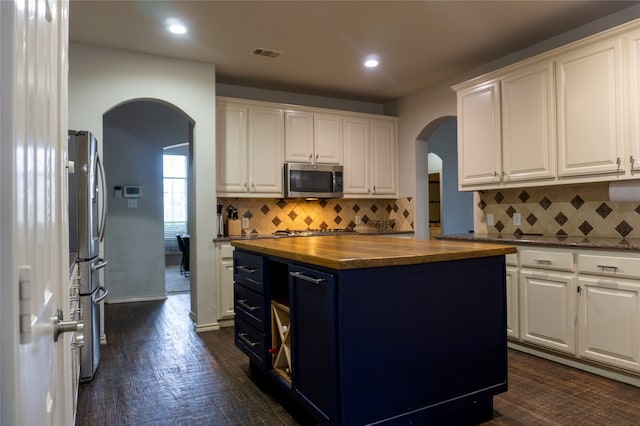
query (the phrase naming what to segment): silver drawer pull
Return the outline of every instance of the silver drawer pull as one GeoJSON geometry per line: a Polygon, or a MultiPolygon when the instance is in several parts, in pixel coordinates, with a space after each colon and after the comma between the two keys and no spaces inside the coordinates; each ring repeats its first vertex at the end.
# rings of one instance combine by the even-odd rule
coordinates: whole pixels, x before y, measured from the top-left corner
{"type": "Polygon", "coordinates": [[[238,265],[237,268],[238,269],[241,271],[249,273],[253,273],[257,271],[257,269],[242,265],[238,265]]]}
{"type": "Polygon", "coordinates": [[[315,278],[307,276],[300,272],[290,272],[290,275],[295,278],[299,278],[305,281],[307,281],[316,284],[320,284],[326,281],[326,279],[322,278],[315,278]]]}
{"type": "Polygon", "coordinates": [[[247,303],[249,301],[246,299],[238,299],[238,304],[248,310],[253,311],[254,311],[260,308],[257,306],[252,306],[247,303]]]}
{"type": "Polygon", "coordinates": [[[534,262],[541,265],[551,265],[552,263],[552,261],[551,260],[543,259],[535,259],[534,262]]]}
{"type": "Polygon", "coordinates": [[[245,333],[239,333],[238,336],[243,342],[252,348],[258,345],[260,344],[257,342],[253,342],[246,337],[249,334],[245,333]]]}
{"type": "Polygon", "coordinates": [[[597,265],[597,267],[603,269],[603,270],[608,269],[612,270],[617,272],[619,268],[617,266],[605,265],[597,265]]]}

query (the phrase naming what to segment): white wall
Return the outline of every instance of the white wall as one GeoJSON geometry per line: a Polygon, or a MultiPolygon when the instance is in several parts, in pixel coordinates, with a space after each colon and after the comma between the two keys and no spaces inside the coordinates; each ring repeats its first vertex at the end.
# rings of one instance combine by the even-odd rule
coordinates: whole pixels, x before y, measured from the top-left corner
{"type": "Polygon", "coordinates": [[[189,135],[189,122],[183,114],[164,104],[146,101],[133,101],[114,108],[104,116],[103,142],[104,162],[106,174],[108,207],[107,213],[108,237],[105,241],[105,255],[109,262],[104,275],[109,285],[108,302],[157,299],[165,297],[165,267],[164,244],[163,168],[162,163],[163,147],[187,142],[189,135]],[[114,198],[114,186],[139,185],[142,189],[140,198],[136,199],[137,208],[127,208],[128,198],[114,198]]]}
{"type": "MultiPolygon", "coordinates": [[[[215,250],[213,239],[216,233],[214,216],[216,211],[215,140],[215,69],[214,65],[76,44],[71,44],[69,48],[70,63],[69,76],[69,128],[91,130],[96,136],[102,150],[103,132],[103,114],[119,104],[136,99],[156,99],[169,103],[189,116],[194,123],[193,148],[191,175],[189,224],[191,228],[191,248],[192,312],[198,330],[217,327],[215,271],[215,250]]],[[[105,282],[108,287],[113,283],[105,282]]],[[[107,224],[107,239],[109,233],[107,224]]]]}

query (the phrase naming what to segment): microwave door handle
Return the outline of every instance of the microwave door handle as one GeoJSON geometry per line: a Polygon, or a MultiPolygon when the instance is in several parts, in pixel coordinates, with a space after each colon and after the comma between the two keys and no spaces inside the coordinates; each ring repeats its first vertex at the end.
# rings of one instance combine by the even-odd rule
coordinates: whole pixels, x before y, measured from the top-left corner
{"type": "Polygon", "coordinates": [[[98,232],[99,242],[102,242],[104,239],[106,220],[107,196],[106,195],[106,182],[104,170],[102,162],[99,155],[97,155],[96,163],[97,165],[97,170],[100,177],[101,192],[101,210],[100,221],[98,227],[98,232]]]}

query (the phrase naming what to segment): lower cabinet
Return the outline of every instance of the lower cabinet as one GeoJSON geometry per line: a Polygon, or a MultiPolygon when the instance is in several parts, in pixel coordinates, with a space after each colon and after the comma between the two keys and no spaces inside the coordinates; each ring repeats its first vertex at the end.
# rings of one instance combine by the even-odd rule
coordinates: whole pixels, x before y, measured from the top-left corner
{"type": "Polygon", "coordinates": [[[217,304],[218,316],[219,322],[224,323],[224,320],[232,320],[234,317],[234,298],[233,275],[233,254],[234,248],[228,243],[224,243],[217,246],[216,250],[217,264],[217,304]]]}
{"type": "Polygon", "coordinates": [[[533,343],[566,353],[575,354],[575,298],[575,276],[569,273],[528,270],[523,269],[520,273],[521,293],[520,303],[521,315],[521,339],[526,342],[533,343]]]}
{"type": "Polygon", "coordinates": [[[507,336],[512,340],[550,349],[584,360],[616,368],[635,375],[640,374],[640,254],[623,251],[606,251],[583,249],[533,248],[518,246],[518,258],[507,259],[506,275],[507,291],[507,336]]]}
{"type": "Polygon", "coordinates": [[[336,353],[335,294],[336,282],[334,275],[298,266],[291,266],[289,270],[291,302],[291,318],[293,338],[292,354],[293,372],[293,389],[326,421],[334,420],[336,416],[336,353]]]}
{"type": "Polygon", "coordinates": [[[578,334],[579,338],[578,355],[582,358],[593,360],[640,372],[640,282],[627,280],[615,280],[581,277],[578,282],[580,290],[578,308],[578,334]]]}

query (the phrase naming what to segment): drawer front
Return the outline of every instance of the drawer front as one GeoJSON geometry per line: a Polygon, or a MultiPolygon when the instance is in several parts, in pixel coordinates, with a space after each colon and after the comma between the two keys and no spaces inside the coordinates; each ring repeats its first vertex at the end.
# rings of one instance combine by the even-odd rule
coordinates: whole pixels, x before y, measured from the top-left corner
{"type": "Polygon", "coordinates": [[[236,316],[235,321],[235,344],[240,349],[254,361],[267,370],[269,367],[267,364],[269,360],[268,353],[269,347],[266,334],[259,331],[247,323],[240,317],[236,316]]]}
{"type": "Polygon", "coordinates": [[[518,264],[517,254],[516,253],[513,253],[505,255],[505,261],[506,265],[515,266],[519,265],[518,264]]]}
{"type": "Polygon", "coordinates": [[[578,271],[582,273],[618,277],[625,277],[635,279],[640,279],[640,258],[610,255],[596,255],[578,254],[578,271]]]}
{"type": "Polygon", "coordinates": [[[259,330],[264,332],[267,321],[268,312],[265,308],[265,296],[236,283],[234,286],[234,311],[236,315],[240,315],[244,317],[244,320],[259,330]]]}
{"type": "Polygon", "coordinates": [[[520,266],[525,267],[557,270],[573,272],[574,268],[573,254],[569,252],[560,252],[540,250],[521,250],[519,254],[520,256],[520,266]]]}
{"type": "Polygon", "coordinates": [[[234,281],[242,284],[258,292],[263,293],[264,291],[264,273],[265,269],[264,264],[264,258],[261,256],[235,250],[234,255],[234,281]]]}

